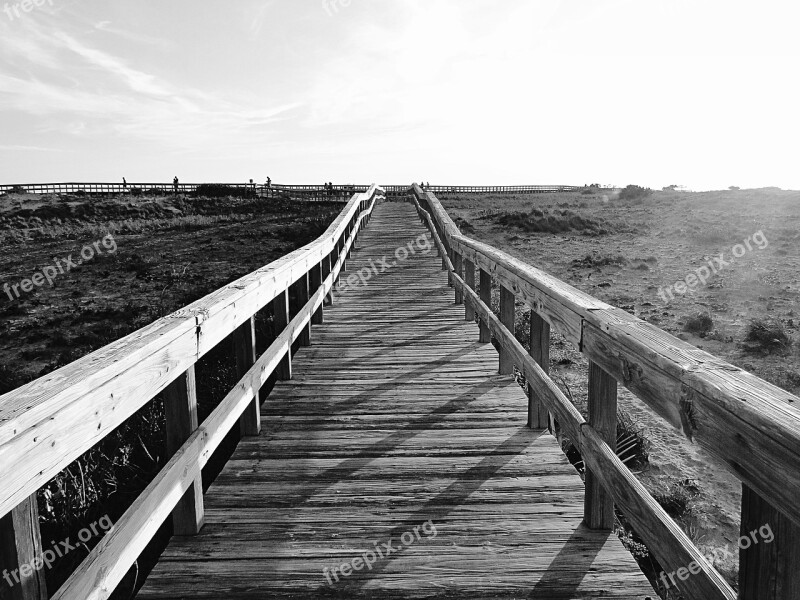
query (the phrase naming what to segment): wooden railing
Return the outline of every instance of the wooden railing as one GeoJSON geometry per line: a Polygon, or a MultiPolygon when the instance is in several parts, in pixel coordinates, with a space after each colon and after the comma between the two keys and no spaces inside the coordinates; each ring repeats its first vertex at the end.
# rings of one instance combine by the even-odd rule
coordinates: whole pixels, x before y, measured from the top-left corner
{"type": "MultiPolygon", "coordinates": [[[[9,184],[0,184],[0,193],[10,192],[16,189],[21,189],[28,193],[43,194],[125,194],[135,190],[140,190],[145,193],[155,191],[162,193],[175,193],[175,186],[171,183],[73,183],[9,184]]],[[[260,198],[282,193],[286,193],[304,196],[324,197],[328,195],[337,197],[345,195],[349,198],[353,193],[365,193],[370,186],[366,185],[335,185],[327,189],[324,184],[304,185],[296,185],[245,183],[211,184],[235,188],[244,192],[251,191],[260,198]]],[[[583,188],[576,186],[553,185],[545,186],[437,186],[426,186],[425,190],[444,195],[497,193],[502,194],[522,194],[576,191],[583,188]]],[[[383,185],[382,188],[387,195],[407,194],[410,185],[383,185]]],[[[194,193],[201,183],[179,183],[176,190],[181,194],[194,193]]]]}
{"type": "Polygon", "coordinates": [[[165,520],[172,514],[175,535],[196,534],[203,522],[202,469],[228,433],[237,426],[243,435],[257,435],[260,429],[259,391],[274,371],[279,379],[291,378],[291,344],[309,345],[311,325],[323,321],[323,305],[332,301],[331,291],[362,227],[368,224],[375,202],[383,196],[383,189],[373,185],[366,193],[355,194],[325,234],[312,243],[236,281],[189,306],[71,364],[0,397],[0,569],[19,570],[23,582],[10,589],[12,599],[37,600],[47,599],[42,568],[28,569],[28,564],[42,566],[36,492],[50,479],[117,428],[158,394],[164,394],[169,461],[53,598],[60,600],[104,599],[109,596],[165,520]],[[232,340],[239,380],[210,416],[198,425],[194,368],[199,359],[227,338],[232,340]],[[278,336],[260,357],[255,352],[254,315],[271,303],[278,336]],[[295,301],[290,307],[290,287],[295,301]]]}
{"type": "Polygon", "coordinates": [[[488,194],[492,193],[503,194],[530,194],[543,193],[566,192],[572,192],[584,189],[579,186],[553,185],[504,186],[455,186],[433,185],[425,185],[424,191],[442,195],[479,194],[488,194]]]}
{"type": "Polygon", "coordinates": [[[529,382],[529,427],[563,431],[580,451],[586,466],[585,521],[590,528],[611,529],[616,504],[688,600],[734,600],[735,592],[615,454],[618,382],[693,441],[711,452],[743,482],[741,532],[744,537],[757,528],[769,526],[775,537],[771,543],[741,544],[739,598],[746,600],[795,600],[800,597],[800,425],[799,398],[670,335],[656,327],[599,300],[491,246],[462,235],[434,194],[415,185],[412,198],[423,222],[430,228],[444,268],[449,272],[457,303],[466,303],[465,319],[480,319],[480,341],[489,343],[493,336],[500,349],[500,372],[508,374],[516,367],[529,382]],[[589,361],[588,423],[548,376],[550,330],[558,332],[577,347],[589,361]],[[515,299],[531,308],[530,353],[515,338],[515,299]],[[491,310],[491,289],[494,281],[500,285],[500,317],[491,310]],[[481,286],[476,293],[476,268],[481,286]]]}

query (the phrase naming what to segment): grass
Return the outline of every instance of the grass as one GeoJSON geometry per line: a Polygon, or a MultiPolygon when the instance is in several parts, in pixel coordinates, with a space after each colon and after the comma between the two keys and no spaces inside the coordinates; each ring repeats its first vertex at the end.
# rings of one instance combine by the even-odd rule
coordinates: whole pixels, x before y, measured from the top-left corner
{"type": "Polygon", "coordinates": [[[744,348],[751,352],[771,353],[775,352],[788,350],[792,345],[792,341],[786,332],[782,323],[776,320],[758,319],[753,319],[748,326],[746,332],[744,340],[744,348]]]}
{"type": "Polygon", "coordinates": [[[701,313],[688,318],[683,327],[683,331],[696,335],[700,337],[704,337],[709,333],[713,331],[714,327],[713,319],[707,314],[701,313]]]}

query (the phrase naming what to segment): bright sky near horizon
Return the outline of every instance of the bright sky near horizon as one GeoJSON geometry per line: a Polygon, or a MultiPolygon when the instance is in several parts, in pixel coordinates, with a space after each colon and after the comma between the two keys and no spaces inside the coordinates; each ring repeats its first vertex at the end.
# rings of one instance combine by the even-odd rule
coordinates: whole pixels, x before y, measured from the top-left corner
{"type": "Polygon", "coordinates": [[[66,181],[170,181],[175,174],[183,181],[273,181],[283,183],[406,183],[423,180],[436,184],[639,184],[656,188],[675,183],[694,189],[775,186],[800,190],[800,18],[800,6],[794,2],[643,0],[39,0],[0,0],[0,184],[66,181]]]}

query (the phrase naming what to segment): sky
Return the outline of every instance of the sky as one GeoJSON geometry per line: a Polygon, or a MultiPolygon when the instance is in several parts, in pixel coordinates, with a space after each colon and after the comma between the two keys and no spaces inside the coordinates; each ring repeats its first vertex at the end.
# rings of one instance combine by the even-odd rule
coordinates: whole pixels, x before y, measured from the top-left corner
{"type": "Polygon", "coordinates": [[[91,181],[168,182],[176,175],[184,182],[235,182],[270,178],[277,183],[359,183],[406,184],[416,180],[449,185],[584,184],[665,186],[675,184],[696,190],[772,186],[800,190],[800,6],[795,2],[645,0],[71,0],[0,0],[0,183],[91,181]]]}

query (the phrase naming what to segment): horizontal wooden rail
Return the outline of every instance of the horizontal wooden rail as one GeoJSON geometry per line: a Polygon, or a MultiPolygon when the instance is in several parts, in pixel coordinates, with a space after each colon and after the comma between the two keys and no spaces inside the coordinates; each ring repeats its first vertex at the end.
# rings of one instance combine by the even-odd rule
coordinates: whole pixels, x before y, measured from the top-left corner
{"type": "MultiPolygon", "coordinates": [[[[201,514],[193,514],[189,488],[197,485],[200,471],[226,434],[240,422],[244,434],[258,433],[257,411],[251,419],[247,415],[258,410],[259,390],[273,372],[291,359],[290,345],[306,331],[329,295],[361,228],[367,223],[376,201],[383,197],[383,189],[372,185],[367,192],[355,195],[325,233],[314,242],[234,282],[179,311],[81,359],[0,398],[0,479],[4,484],[0,494],[0,518],[26,502],[46,482],[114,430],[149,401],[193,369],[198,360],[225,339],[251,324],[254,314],[279,297],[286,298],[288,287],[328,263],[330,267],[317,281],[308,298],[261,358],[244,353],[239,365],[250,364],[241,380],[206,421],[198,427],[191,425],[193,373],[179,389],[170,391],[177,404],[188,402],[181,410],[187,422],[175,421],[182,431],[192,430],[175,456],[55,597],[60,598],[107,598],[158,528],[182,502],[183,524],[190,530],[192,517],[201,524],[201,514]]],[[[251,343],[251,336],[237,343],[251,343]]]]}
{"type": "MultiPolygon", "coordinates": [[[[472,264],[528,305],[555,330],[577,345],[600,375],[620,382],[686,435],[721,459],[743,483],[746,491],[753,489],[765,499],[765,506],[758,508],[764,520],[744,510],[743,523],[771,524],[778,544],[791,553],[800,541],[800,471],[796,467],[800,454],[800,414],[796,397],[670,335],[492,247],[462,235],[434,194],[414,186],[414,201],[444,253],[472,264]],[[772,506],[783,516],[767,521],[772,506]]],[[[609,493],[626,514],[655,555],[669,572],[695,565],[701,571],[686,582],[678,581],[686,598],[732,598],[736,595],[699,555],[696,549],[615,456],[611,447],[590,424],[581,423],[578,436],[574,418],[553,400],[553,394],[545,391],[539,395],[556,422],[580,448],[589,472],[603,485],[595,493],[609,493]]],[[[455,272],[453,281],[505,351],[512,351],[517,365],[533,387],[542,387],[544,372],[524,367],[531,359],[519,349],[513,335],[455,272]]],[[[763,580],[746,599],[791,598],[799,575],[764,566],[760,548],[742,555],[748,573],[763,580]],[[770,596],[765,591],[775,577],[779,582],[770,596]],[[762,569],[751,568],[748,563],[761,561],[762,569]]],[[[591,498],[587,487],[587,503],[599,498],[591,498]]],[[[448,259],[449,269],[456,262],[448,259]]]]}

